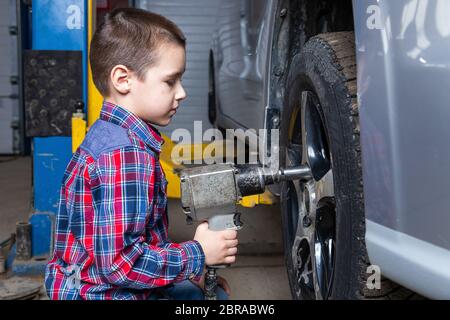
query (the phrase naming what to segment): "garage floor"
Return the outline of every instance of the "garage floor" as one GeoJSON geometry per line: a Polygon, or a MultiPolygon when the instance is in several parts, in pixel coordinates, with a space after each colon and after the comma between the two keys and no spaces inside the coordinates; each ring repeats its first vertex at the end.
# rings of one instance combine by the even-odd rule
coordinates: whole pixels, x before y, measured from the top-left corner
{"type": "MultiPolygon", "coordinates": [[[[219,274],[227,279],[232,289],[231,299],[291,299],[288,282],[282,255],[282,245],[281,222],[277,206],[261,206],[253,209],[242,208],[242,220],[245,224],[239,235],[239,251],[236,264],[226,270],[220,270],[219,274]]],[[[27,157],[16,158],[0,157],[0,242],[8,237],[15,229],[16,221],[27,220],[31,209],[31,158],[27,157]]],[[[169,234],[172,240],[177,242],[185,240],[192,239],[195,231],[195,225],[187,225],[178,200],[169,200],[169,215],[170,227],[169,234]]]]}

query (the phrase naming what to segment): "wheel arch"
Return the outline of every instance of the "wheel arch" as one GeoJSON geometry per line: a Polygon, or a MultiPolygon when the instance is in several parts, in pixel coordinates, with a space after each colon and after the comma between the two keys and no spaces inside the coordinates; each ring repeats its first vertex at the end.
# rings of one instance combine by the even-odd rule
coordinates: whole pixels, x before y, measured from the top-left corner
{"type": "MultiPolygon", "coordinates": [[[[321,1],[311,0],[300,1],[296,0],[279,0],[276,12],[276,20],[274,18],[272,47],[271,50],[271,71],[269,75],[269,101],[265,119],[265,127],[270,133],[270,129],[278,129],[274,120],[275,116],[279,118],[284,107],[283,102],[279,97],[284,97],[288,71],[293,57],[300,52],[304,45],[311,37],[321,33],[325,33],[343,31],[354,31],[354,26],[353,7],[352,0],[344,0],[340,1],[326,0],[321,1]]],[[[267,146],[266,155],[270,156],[270,143],[264,143],[267,146]]]]}

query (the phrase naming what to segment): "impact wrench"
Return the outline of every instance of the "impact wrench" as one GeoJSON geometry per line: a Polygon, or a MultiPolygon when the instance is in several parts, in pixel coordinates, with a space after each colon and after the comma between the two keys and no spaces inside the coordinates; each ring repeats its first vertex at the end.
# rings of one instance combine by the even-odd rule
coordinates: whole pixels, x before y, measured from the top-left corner
{"type": "MultiPolygon", "coordinates": [[[[228,229],[237,230],[241,229],[243,224],[240,220],[240,214],[237,209],[238,202],[245,196],[260,194],[264,193],[266,185],[277,183],[283,180],[290,180],[307,179],[311,177],[311,172],[308,166],[302,166],[284,170],[282,169],[276,171],[256,165],[235,165],[231,163],[215,164],[196,167],[181,170],[180,174],[181,188],[181,203],[188,223],[195,221],[208,221],[209,230],[219,231],[228,229]]],[[[215,270],[229,266],[227,265],[207,266],[207,272],[205,276],[205,300],[216,300],[217,275],[215,270]]]]}

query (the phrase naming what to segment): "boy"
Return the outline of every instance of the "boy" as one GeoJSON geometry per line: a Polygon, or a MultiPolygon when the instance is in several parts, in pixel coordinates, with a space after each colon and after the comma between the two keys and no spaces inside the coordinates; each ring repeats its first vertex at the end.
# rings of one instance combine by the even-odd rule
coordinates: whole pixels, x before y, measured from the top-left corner
{"type": "MultiPolygon", "coordinates": [[[[186,94],[181,84],[181,77],[185,69],[185,37],[174,23],[159,15],[141,10],[129,8],[112,11],[97,30],[91,42],[90,59],[94,83],[104,97],[100,119],[93,124],[81,146],[75,153],[66,170],[63,181],[54,243],[55,247],[52,259],[47,265],[45,285],[50,299],[203,299],[203,270],[205,265],[234,263],[237,250],[237,232],[230,230],[215,232],[209,230],[206,222],[198,226],[193,240],[178,244],[170,242],[167,237],[168,223],[167,214],[166,181],[158,159],[163,140],[153,125],[167,126],[186,94]]],[[[226,299],[230,289],[224,278],[219,278],[218,299],[226,299]]]]}

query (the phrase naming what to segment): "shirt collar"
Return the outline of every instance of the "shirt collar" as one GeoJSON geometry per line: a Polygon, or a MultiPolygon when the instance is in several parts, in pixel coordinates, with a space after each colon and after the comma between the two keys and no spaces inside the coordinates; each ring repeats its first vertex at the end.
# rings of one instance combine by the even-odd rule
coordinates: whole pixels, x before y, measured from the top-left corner
{"type": "Polygon", "coordinates": [[[153,149],[159,153],[161,151],[161,147],[164,142],[159,131],[150,124],[141,119],[129,111],[124,108],[114,104],[110,102],[104,101],[100,115],[100,119],[110,122],[132,131],[141,139],[148,145],[153,149]]]}

